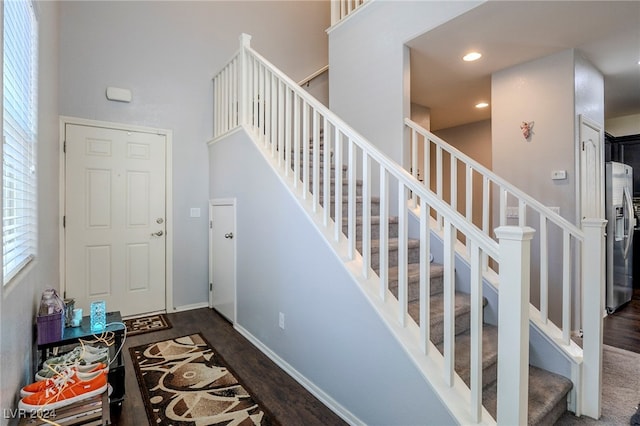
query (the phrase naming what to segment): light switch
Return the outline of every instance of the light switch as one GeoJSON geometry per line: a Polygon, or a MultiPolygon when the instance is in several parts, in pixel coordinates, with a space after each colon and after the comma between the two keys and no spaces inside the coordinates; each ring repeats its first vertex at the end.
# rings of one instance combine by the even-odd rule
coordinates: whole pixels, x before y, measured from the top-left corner
{"type": "Polygon", "coordinates": [[[567,171],[565,170],[555,170],[554,172],[553,170],[551,176],[552,180],[563,180],[567,178],[567,171]]]}
{"type": "Polygon", "coordinates": [[[191,208],[190,211],[190,217],[196,218],[201,216],[201,212],[200,208],[191,208]]]}

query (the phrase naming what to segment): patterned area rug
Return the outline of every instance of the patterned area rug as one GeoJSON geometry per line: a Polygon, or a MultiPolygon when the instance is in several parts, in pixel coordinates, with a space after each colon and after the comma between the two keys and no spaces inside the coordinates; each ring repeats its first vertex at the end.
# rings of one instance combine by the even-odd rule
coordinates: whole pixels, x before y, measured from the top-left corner
{"type": "Polygon", "coordinates": [[[130,348],[130,352],[150,423],[154,425],[272,425],[277,424],[269,414],[238,380],[222,358],[204,338],[199,332],[191,335],[130,348]]]}
{"type": "Polygon", "coordinates": [[[165,314],[157,314],[138,318],[128,319],[123,321],[127,329],[127,336],[131,336],[171,328],[172,326],[165,314]]]}

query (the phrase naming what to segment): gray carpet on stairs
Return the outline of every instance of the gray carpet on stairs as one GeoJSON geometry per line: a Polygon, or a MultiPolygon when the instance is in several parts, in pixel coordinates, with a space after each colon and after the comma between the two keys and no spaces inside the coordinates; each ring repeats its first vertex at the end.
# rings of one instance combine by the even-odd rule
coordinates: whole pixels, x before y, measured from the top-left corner
{"type": "Polygon", "coordinates": [[[564,414],[555,424],[560,426],[569,425],[629,425],[631,416],[636,412],[636,408],[640,403],[640,354],[609,346],[604,344],[603,360],[602,416],[598,421],[585,417],[579,418],[568,412],[564,414]]]}

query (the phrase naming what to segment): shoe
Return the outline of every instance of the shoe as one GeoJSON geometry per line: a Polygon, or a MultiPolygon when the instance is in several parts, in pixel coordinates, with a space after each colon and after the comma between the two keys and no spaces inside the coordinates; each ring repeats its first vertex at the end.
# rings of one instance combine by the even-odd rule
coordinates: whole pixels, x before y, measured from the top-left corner
{"type": "Polygon", "coordinates": [[[22,398],[18,404],[20,409],[30,411],[45,410],[55,410],[85,399],[99,395],[108,389],[107,374],[103,371],[97,371],[92,373],[88,373],[84,378],[80,378],[77,374],[73,376],[60,376],[63,380],[51,387],[45,389],[40,392],[22,398]]]}
{"type": "Polygon", "coordinates": [[[76,366],[79,371],[88,372],[94,369],[97,364],[102,363],[109,364],[109,352],[108,348],[95,348],[85,345],[84,348],[79,346],[75,348],[69,353],[56,357],[50,358],[43,363],[42,369],[37,372],[35,376],[36,381],[46,380],[52,378],[67,367],[76,366]]]}
{"type": "Polygon", "coordinates": [[[108,373],[109,368],[107,364],[101,363],[93,364],[91,370],[85,371],[87,366],[78,366],[76,365],[66,368],[49,379],[38,381],[25,386],[20,391],[21,398],[40,392],[50,387],[59,385],[62,381],[69,380],[86,379],[91,376],[89,374],[98,371],[102,371],[108,373]],[[73,377],[77,374],[77,378],[73,377]]]}
{"type": "Polygon", "coordinates": [[[108,353],[108,348],[104,347],[94,347],[86,344],[84,345],[76,346],[71,351],[61,355],[49,358],[43,362],[43,365],[54,364],[64,364],[74,362],[79,359],[85,359],[92,363],[91,359],[95,357],[101,357],[108,353]]]}

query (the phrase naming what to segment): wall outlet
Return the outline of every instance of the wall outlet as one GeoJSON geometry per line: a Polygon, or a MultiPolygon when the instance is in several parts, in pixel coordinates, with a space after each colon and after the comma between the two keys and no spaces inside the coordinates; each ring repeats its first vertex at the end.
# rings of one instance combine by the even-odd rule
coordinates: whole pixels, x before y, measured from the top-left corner
{"type": "Polygon", "coordinates": [[[284,313],[280,312],[279,315],[279,326],[281,329],[285,329],[285,317],[284,313]]]}

